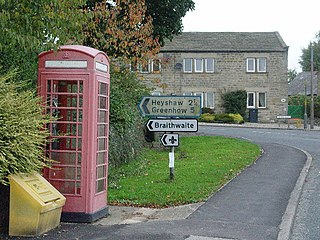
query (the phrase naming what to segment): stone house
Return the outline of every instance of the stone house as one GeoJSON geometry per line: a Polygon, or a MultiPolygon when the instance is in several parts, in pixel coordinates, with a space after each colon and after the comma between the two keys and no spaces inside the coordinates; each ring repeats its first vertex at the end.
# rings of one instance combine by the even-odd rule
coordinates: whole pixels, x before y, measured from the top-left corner
{"type": "Polygon", "coordinates": [[[139,76],[148,84],[154,88],[153,94],[164,95],[202,95],[202,106],[214,109],[216,113],[224,113],[221,96],[226,92],[244,89],[247,93],[247,106],[249,114],[255,112],[259,122],[276,122],[276,115],[287,115],[287,101],[288,93],[287,74],[288,48],[278,32],[183,32],[171,41],[167,41],[156,58],[150,60],[145,64],[138,66],[139,76]]]}

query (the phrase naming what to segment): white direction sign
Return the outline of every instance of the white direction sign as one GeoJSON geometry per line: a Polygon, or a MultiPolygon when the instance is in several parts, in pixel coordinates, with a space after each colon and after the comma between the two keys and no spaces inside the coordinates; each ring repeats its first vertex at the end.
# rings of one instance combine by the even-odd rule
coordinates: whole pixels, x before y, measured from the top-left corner
{"type": "Polygon", "coordinates": [[[152,132],[197,132],[198,130],[198,123],[197,119],[149,119],[146,125],[147,129],[152,132]]]}
{"type": "Polygon", "coordinates": [[[163,145],[163,146],[168,147],[175,147],[179,146],[179,135],[177,134],[166,134],[162,135],[162,136],[160,140],[163,145]]]}
{"type": "Polygon", "coordinates": [[[191,118],[198,118],[201,114],[201,96],[143,96],[138,106],[142,115],[150,117],[170,117],[191,118]]]}

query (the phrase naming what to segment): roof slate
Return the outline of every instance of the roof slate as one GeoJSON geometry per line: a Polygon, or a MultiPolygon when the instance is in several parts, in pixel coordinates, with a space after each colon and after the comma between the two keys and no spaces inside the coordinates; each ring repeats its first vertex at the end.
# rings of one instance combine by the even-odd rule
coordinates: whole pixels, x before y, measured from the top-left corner
{"type": "Polygon", "coordinates": [[[256,51],[261,52],[265,51],[269,52],[274,51],[287,51],[288,47],[283,40],[278,32],[182,32],[182,34],[175,36],[172,41],[168,40],[165,43],[164,47],[161,48],[161,52],[208,52],[231,51],[235,51],[240,52],[247,51],[251,52],[256,51]]]}

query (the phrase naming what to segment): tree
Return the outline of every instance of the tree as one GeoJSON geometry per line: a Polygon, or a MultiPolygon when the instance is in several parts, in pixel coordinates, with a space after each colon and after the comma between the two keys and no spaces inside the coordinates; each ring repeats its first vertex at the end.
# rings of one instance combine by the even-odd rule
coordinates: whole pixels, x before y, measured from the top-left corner
{"type": "Polygon", "coordinates": [[[0,75],[11,69],[19,68],[19,74],[13,77],[18,81],[26,81],[34,85],[36,79],[37,65],[37,56],[40,52],[54,48],[62,44],[77,42],[81,38],[83,22],[87,20],[79,7],[85,4],[85,0],[36,0],[32,1],[26,0],[0,0],[0,75]]]}
{"type": "Polygon", "coordinates": [[[288,72],[288,82],[290,82],[296,77],[298,73],[297,73],[296,69],[289,69],[288,72]]]}
{"type": "Polygon", "coordinates": [[[135,0],[116,0],[112,5],[109,0],[108,2],[98,0],[88,0],[86,6],[85,11],[90,14],[90,21],[85,24],[84,28],[85,38],[83,44],[99,49],[107,53],[111,57],[116,59],[129,60],[135,61],[149,58],[159,52],[160,46],[156,38],[152,37],[153,29],[152,20],[150,16],[146,16],[146,8],[144,0],[137,1],[135,0]]]}
{"type": "Polygon", "coordinates": [[[159,41],[162,46],[164,45],[164,39],[166,38],[172,40],[173,36],[178,34],[182,32],[183,28],[182,19],[188,11],[195,9],[195,3],[191,0],[166,0],[162,1],[156,0],[145,0],[147,7],[146,15],[152,17],[152,22],[154,27],[153,34],[154,38],[159,38],[159,41]]]}
{"type": "Polygon", "coordinates": [[[316,36],[316,40],[312,42],[310,42],[307,48],[303,49],[302,50],[302,55],[299,62],[301,66],[303,71],[310,71],[311,69],[311,44],[313,48],[313,51],[314,71],[319,71],[320,69],[320,31],[316,36]]]}

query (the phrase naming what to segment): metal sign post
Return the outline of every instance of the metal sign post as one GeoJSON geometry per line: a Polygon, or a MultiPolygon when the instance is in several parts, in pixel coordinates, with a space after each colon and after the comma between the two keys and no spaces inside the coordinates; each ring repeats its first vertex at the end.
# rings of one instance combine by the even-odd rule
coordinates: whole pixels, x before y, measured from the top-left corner
{"type": "Polygon", "coordinates": [[[169,153],[169,168],[170,180],[173,180],[174,178],[174,159],[175,161],[174,154],[174,147],[171,147],[171,151],[169,153]]]}
{"type": "Polygon", "coordinates": [[[170,180],[174,180],[174,163],[175,159],[174,152],[175,147],[179,146],[179,135],[173,132],[198,132],[198,122],[196,118],[200,117],[201,113],[201,96],[143,96],[138,106],[138,107],[142,116],[147,117],[153,117],[153,119],[149,119],[145,126],[149,132],[171,132],[163,134],[160,140],[164,147],[170,147],[169,158],[169,162],[170,180]]]}

